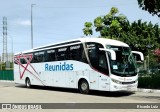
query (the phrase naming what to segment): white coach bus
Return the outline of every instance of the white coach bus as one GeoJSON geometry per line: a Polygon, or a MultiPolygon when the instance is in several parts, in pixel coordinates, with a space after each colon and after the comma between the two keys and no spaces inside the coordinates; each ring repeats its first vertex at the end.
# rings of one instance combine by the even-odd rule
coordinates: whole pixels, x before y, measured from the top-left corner
{"type": "Polygon", "coordinates": [[[31,85],[50,86],[54,87],[73,88],[78,88],[81,93],[87,94],[91,90],[110,91],[133,90],[137,90],[138,81],[138,77],[135,59],[132,54],[136,54],[138,61],[144,61],[143,53],[135,51],[131,51],[130,47],[126,44],[122,42],[116,40],[100,38],[81,38],[74,40],[53,44],[44,46],[36,48],[26,51],[15,54],[14,59],[14,75],[15,83],[26,84],[27,87],[31,87],[31,85]]]}

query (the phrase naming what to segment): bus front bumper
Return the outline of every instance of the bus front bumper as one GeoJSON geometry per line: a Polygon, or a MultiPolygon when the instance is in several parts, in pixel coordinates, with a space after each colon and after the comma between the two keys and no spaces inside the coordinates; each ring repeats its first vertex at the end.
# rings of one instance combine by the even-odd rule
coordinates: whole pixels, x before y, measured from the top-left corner
{"type": "Polygon", "coordinates": [[[125,85],[113,83],[113,84],[110,85],[110,91],[137,91],[137,89],[138,83],[131,84],[129,85],[125,85]]]}

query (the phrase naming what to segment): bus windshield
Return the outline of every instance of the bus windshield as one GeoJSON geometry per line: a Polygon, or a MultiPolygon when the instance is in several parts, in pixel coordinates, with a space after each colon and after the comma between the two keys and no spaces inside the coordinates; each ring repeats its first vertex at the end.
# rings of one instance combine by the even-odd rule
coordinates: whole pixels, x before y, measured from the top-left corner
{"type": "Polygon", "coordinates": [[[109,56],[109,57],[111,72],[112,74],[123,77],[135,76],[137,73],[136,65],[135,64],[135,60],[133,56],[129,47],[117,46],[112,46],[108,45],[110,46],[107,45],[107,49],[111,49],[115,51],[116,55],[116,60],[111,60],[110,52],[109,54],[108,52],[109,56]]]}

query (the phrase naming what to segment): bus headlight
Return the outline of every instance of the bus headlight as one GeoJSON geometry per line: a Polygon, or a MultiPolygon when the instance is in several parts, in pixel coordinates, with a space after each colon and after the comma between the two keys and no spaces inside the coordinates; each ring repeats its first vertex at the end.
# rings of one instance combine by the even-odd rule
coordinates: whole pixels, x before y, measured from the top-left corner
{"type": "Polygon", "coordinates": [[[123,83],[119,81],[114,79],[111,79],[112,81],[118,84],[122,84],[123,83]]]}

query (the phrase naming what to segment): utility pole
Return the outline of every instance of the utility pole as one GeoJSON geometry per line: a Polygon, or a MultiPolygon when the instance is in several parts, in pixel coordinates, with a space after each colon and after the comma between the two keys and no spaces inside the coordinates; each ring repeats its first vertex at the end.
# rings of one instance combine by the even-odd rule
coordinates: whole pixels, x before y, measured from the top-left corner
{"type": "Polygon", "coordinates": [[[8,60],[7,47],[7,18],[5,17],[3,17],[3,51],[2,56],[3,54],[2,59],[2,61],[5,62],[9,61],[8,60]]]}
{"type": "Polygon", "coordinates": [[[33,23],[32,12],[33,14],[32,9],[35,4],[31,4],[31,48],[33,48],[33,23]]]}

